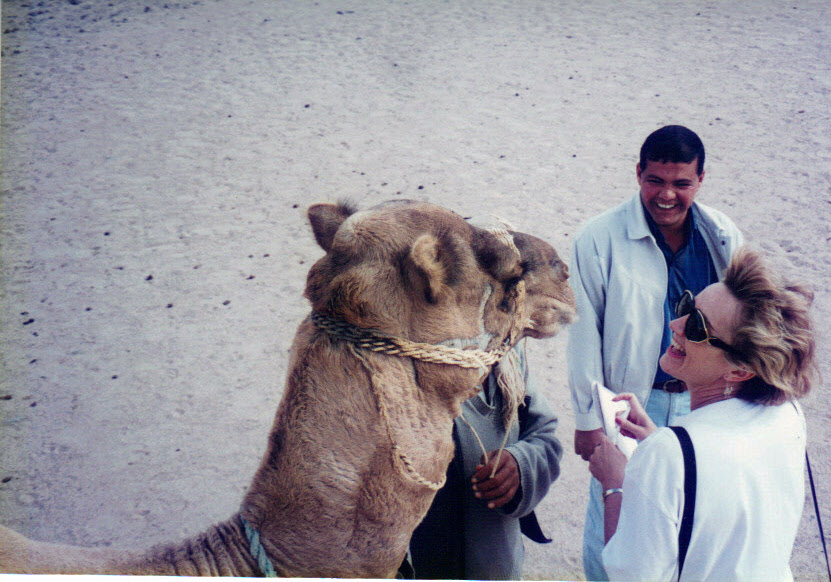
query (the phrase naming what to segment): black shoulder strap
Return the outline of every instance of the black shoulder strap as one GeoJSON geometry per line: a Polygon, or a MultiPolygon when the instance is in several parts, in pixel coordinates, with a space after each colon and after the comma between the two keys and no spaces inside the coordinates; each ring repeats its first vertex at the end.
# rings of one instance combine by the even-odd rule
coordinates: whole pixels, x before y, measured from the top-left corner
{"type": "Polygon", "coordinates": [[[820,537],[825,559],[829,582],[831,582],[831,565],[829,565],[829,558],[819,509],[818,504],[813,476],[807,449],[806,450],[806,463],[814,505],[819,531],[820,537]]]}
{"type": "Polygon", "coordinates": [[[684,459],[685,474],[684,485],[685,502],[679,534],[679,567],[678,580],[680,578],[691,536],[694,516],[697,476],[695,455],[693,445],[688,433],[683,427],[670,426],[669,428],[675,433],[680,443],[684,459]]]}

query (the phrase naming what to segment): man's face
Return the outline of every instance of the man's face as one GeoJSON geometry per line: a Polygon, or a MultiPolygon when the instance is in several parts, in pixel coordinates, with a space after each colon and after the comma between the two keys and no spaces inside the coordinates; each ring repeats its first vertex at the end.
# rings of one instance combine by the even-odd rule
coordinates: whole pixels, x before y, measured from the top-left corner
{"type": "Polygon", "coordinates": [[[648,161],[646,168],[641,171],[640,164],[636,165],[637,178],[640,186],[641,201],[649,214],[658,226],[662,228],[677,229],[683,226],[688,211],[704,178],[704,172],[699,176],[697,172],[697,159],[689,163],[665,163],[654,161],[648,161]]]}

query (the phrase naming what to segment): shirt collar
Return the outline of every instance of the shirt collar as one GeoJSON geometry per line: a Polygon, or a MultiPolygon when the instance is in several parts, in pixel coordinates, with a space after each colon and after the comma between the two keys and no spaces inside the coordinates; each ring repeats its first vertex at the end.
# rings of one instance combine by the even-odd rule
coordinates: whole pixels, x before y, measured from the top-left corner
{"type": "MultiPolygon", "coordinates": [[[[650,231],[659,245],[666,245],[667,244],[664,236],[660,229],[651,216],[643,206],[641,203],[641,209],[650,231]]],[[[696,221],[691,207],[688,211],[684,226],[686,231],[685,242],[683,246],[687,246],[691,239],[691,234],[696,230],[696,221]]]]}

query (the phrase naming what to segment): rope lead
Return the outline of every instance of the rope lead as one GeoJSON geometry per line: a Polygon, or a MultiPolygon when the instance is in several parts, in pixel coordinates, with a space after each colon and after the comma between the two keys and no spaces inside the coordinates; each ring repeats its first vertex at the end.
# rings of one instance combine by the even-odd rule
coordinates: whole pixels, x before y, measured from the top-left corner
{"type": "Polygon", "coordinates": [[[264,577],[278,577],[272,562],[268,557],[265,549],[261,544],[259,532],[246,520],[240,516],[249,545],[249,549],[264,577]]]}

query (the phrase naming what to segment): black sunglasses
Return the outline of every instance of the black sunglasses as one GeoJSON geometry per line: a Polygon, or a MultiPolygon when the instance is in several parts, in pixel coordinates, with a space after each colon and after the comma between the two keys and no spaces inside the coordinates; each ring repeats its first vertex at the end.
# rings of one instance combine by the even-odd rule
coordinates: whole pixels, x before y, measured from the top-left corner
{"type": "Polygon", "coordinates": [[[716,337],[709,334],[704,316],[701,311],[696,308],[693,294],[690,290],[685,290],[677,304],[675,310],[676,317],[689,316],[685,324],[684,333],[687,340],[696,343],[708,342],[711,345],[732,354],[738,354],[737,350],[728,344],[716,337]]]}

